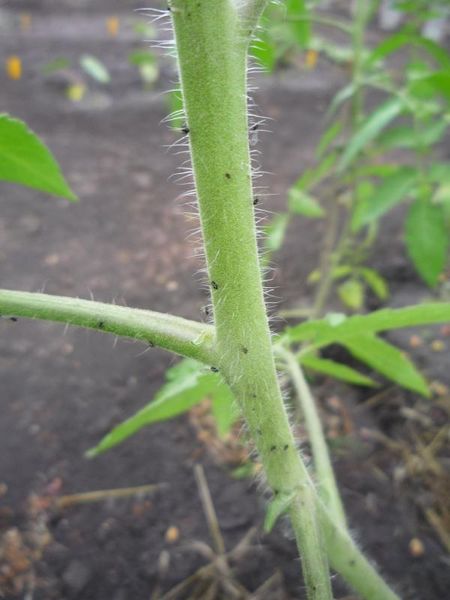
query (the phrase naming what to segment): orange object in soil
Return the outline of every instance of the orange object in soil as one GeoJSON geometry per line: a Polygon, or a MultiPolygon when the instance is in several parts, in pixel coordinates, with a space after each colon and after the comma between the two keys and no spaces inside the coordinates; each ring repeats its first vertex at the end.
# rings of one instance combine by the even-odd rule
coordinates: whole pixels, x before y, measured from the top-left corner
{"type": "Polygon", "coordinates": [[[19,80],[22,75],[22,64],[21,59],[17,56],[9,56],[6,61],[6,71],[9,78],[13,80],[19,80]]]}

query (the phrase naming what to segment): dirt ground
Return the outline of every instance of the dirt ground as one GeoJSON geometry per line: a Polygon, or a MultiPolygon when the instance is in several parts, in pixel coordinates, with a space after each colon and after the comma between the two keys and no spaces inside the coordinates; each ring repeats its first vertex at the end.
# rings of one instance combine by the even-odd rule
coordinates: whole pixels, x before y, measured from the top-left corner
{"type": "MultiPolygon", "coordinates": [[[[231,550],[252,527],[258,527],[252,550],[236,564],[236,577],[251,593],[278,572],[273,589],[252,598],[304,599],[294,542],[287,526],[278,526],[270,536],[260,533],[265,505],[253,478],[233,479],[228,452],[212,453],[195,414],[147,429],[109,453],[88,462],[82,454],[114,425],[148,402],[163,380],[164,370],[175,361],[170,355],[106,336],[45,323],[1,320],[0,325],[0,552],[4,553],[0,573],[5,598],[43,600],[148,600],[178,584],[207,561],[193,541],[211,542],[193,473],[194,464],[203,463],[227,549],[231,550]],[[166,484],[145,495],[55,509],[54,501],[63,494],[146,484],[166,484]]],[[[188,235],[193,226],[183,211],[179,187],[169,179],[181,160],[163,147],[177,139],[161,122],[168,112],[164,93],[176,78],[171,62],[163,60],[161,77],[152,91],[144,91],[137,73],[126,63],[129,50],[142,46],[132,29],[137,2],[105,0],[7,1],[0,4],[0,56],[19,55],[23,63],[23,78],[13,82],[0,72],[0,109],[24,120],[49,144],[81,202],[73,204],[12,185],[2,184],[2,209],[0,215],[0,287],[84,297],[165,311],[200,320],[206,299],[199,270],[203,266],[188,235]],[[98,56],[112,72],[109,86],[90,83],[84,100],[74,104],[63,95],[66,83],[84,76],[76,65],[82,52],[98,56]],[[69,74],[45,76],[41,67],[60,55],[71,59],[74,66],[69,74]],[[104,20],[113,13],[119,15],[121,27],[115,38],[108,36],[104,20]],[[33,17],[29,29],[20,29],[20,13],[25,11],[33,17]]],[[[450,412],[448,353],[430,350],[450,344],[444,327],[420,333],[421,345],[412,351],[409,331],[393,338],[410,351],[436,388],[432,403],[385,385],[377,396],[319,379],[314,388],[321,401],[343,497],[356,538],[404,598],[418,600],[443,599],[449,587],[443,504],[450,490],[445,455],[430,456],[428,445],[445,426],[450,412]]],[[[343,80],[339,69],[321,60],[315,72],[283,70],[272,77],[259,76],[256,100],[263,115],[270,116],[272,133],[261,137],[262,163],[270,193],[262,207],[275,212],[285,207],[287,189],[309,163],[327,102],[343,80]]],[[[277,258],[274,281],[279,302],[274,310],[288,307],[311,294],[305,279],[316,263],[323,225],[301,220],[290,228],[287,243],[277,258]]],[[[428,294],[408,264],[399,230],[399,214],[387,219],[372,263],[390,281],[393,306],[421,301],[428,294]]],[[[336,577],[336,598],[351,597],[336,577]]]]}

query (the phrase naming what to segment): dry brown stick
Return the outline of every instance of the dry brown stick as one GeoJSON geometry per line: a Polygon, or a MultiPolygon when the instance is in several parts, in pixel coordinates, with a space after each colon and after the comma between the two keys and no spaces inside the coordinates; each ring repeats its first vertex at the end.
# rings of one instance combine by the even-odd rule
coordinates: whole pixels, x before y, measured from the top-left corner
{"type": "Polygon", "coordinates": [[[189,576],[166,593],[160,600],[177,600],[178,594],[185,590],[193,583],[198,579],[208,575],[208,574],[214,570],[214,564],[209,564],[199,568],[196,572],[189,576]]]}
{"type": "Polygon", "coordinates": [[[443,525],[441,520],[438,515],[434,510],[430,508],[424,509],[424,513],[429,523],[434,529],[442,544],[450,554],[450,536],[443,525]]]}
{"type": "Polygon", "coordinates": [[[160,483],[158,484],[154,484],[125,488],[111,489],[86,492],[62,496],[56,499],[56,508],[61,509],[69,507],[74,505],[101,501],[112,498],[122,498],[139,495],[143,495],[157,490],[168,485],[164,483],[160,483]]]}
{"type": "Polygon", "coordinates": [[[197,463],[194,468],[194,473],[203,507],[207,521],[209,530],[215,547],[216,553],[219,555],[225,555],[225,546],[215,510],[207,483],[203,467],[197,463]]]}
{"type": "Polygon", "coordinates": [[[260,586],[256,589],[249,600],[264,600],[265,594],[271,590],[275,583],[279,582],[281,584],[283,578],[281,572],[277,569],[274,574],[270,577],[260,586]]]}

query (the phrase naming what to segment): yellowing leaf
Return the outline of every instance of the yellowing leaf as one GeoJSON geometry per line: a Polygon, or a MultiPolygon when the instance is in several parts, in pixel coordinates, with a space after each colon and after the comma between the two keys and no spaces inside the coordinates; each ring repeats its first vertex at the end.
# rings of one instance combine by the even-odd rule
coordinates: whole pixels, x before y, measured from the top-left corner
{"type": "Polygon", "coordinates": [[[67,94],[68,99],[74,102],[78,102],[82,100],[86,92],[86,85],[79,83],[73,84],[68,87],[66,91],[66,96],[67,94]]]}
{"type": "Polygon", "coordinates": [[[305,67],[310,70],[314,69],[317,63],[318,57],[318,53],[317,51],[313,49],[309,49],[306,53],[305,60],[305,67]]]}
{"type": "Polygon", "coordinates": [[[111,16],[106,19],[106,27],[108,34],[112,37],[116,37],[118,33],[120,25],[120,22],[117,16],[111,16]]]}
{"type": "Polygon", "coordinates": [[[355,280],[349,280],[342,284],[338,288],[338,294],[342,302],[348,307],[353,310],[359,310],[362,306],[364,299],[364,291],[363,287],[359,281],[355,280]]]}
{"type": "Polygon", "coordinates": [[[21,59],[17,56],[14,55],[7,58],[6,63],[6,69],[7,75],[10,79],[15,80],[19,80],[22,75],[22,64],[21,59]]]}

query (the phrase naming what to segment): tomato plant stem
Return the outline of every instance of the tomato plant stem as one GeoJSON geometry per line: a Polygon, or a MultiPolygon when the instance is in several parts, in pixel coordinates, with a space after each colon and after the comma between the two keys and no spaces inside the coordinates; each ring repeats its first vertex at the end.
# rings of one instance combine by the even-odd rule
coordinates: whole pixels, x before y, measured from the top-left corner
{"type": "Polygon", "coordinates": [[[296,492],[290,511],[301,556],[303,571],[309,599],[328,600],[332,598],[327,558],[323,548],[313,485],[298,452],[281,395],[273,357],[271,337],[267,318],[256,238],[248,133],[246,68],[249,37],[243,31],[240,16],[231,0],[176,0],[171,3],[182,89],[207,265],[208,278],[212,296],[219,368],[237,398],[265,468],[267,480],[275,496],[296,492]]]}
{"type": "Polygon", "coordinates": [[[157,346],[178,354],[195,359],[210,365],[215,363],[213,347],[214,330],[212,326],[163,313],[68,297],[8,290],[0,290],[0,315],[14,318],[21,317],[59,322],[100,331],[138,340],[151,346],[157,346]]]}

